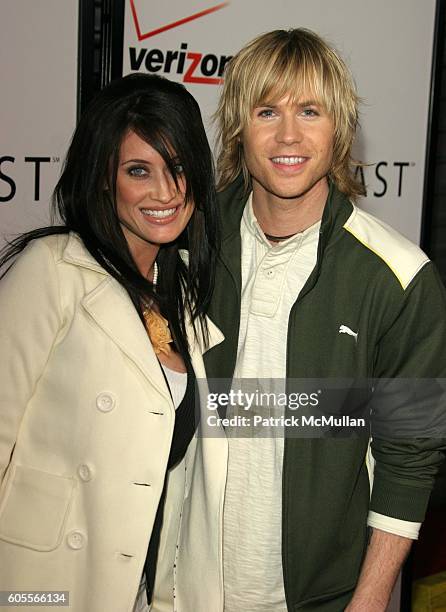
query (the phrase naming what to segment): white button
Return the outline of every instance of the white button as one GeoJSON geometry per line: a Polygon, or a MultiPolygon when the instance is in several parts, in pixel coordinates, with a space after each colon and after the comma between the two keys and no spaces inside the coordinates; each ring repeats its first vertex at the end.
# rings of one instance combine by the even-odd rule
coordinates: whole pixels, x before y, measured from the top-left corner
{"type": "Polygon", "coordinates": [[[71,531],[67,536],[67,543],[70,548],[77,550],[82,548],[85,544],[86,538],[83,533],[82,533],[78,531],[71,531]]]}
{"type": "Polygon", "coordinates": [[[82,464],[78,466],[78,470],[77,470],[79,478],[83,481],[86,482],[90,481],[92,479],[93,475],[92,469],[86,464],[82,464]]]}
{"type": "Polygon", "coordinates": [[[105,392],[99,394],[96,399],[96,405],[99,410],[103,412],[107,412],[112,411],[116,403],[114,396],[111,393],[105,392]]]}
{"type": "Polygon", "coordinates": [[[275,270],[271,268],[267,268],[269,269],[265,269],[265,275],[269,278],[273,278],[275,274],[275,270]]]}

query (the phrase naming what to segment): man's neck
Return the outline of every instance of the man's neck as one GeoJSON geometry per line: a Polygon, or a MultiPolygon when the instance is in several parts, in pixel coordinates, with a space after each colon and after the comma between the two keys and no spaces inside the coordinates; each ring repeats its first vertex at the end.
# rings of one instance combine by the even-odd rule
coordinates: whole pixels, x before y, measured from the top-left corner
{"type": "Polygon", "coordinates": [[[297,198],[281,198],[265,191],[254,181],[252,199],[253,211],[260,226],[265,233],[274,236],[287,236],[304,231],[321,219],[329,191],[327,180],[317,185],[309,192],[297,198]]]}

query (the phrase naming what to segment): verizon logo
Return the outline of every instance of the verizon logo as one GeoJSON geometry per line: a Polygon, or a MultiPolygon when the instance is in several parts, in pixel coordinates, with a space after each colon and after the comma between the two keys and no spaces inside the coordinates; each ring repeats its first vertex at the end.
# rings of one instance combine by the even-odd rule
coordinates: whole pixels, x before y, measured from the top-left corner
{"type": "Polygon", "coordinates": [[[170,23],[164,25],[150,31],[143,33],[140,24],[134,0],[130,0],[130,5],[138,40],[141,41],[166,31],[180,26],[184,24],[208,15],[222,9],[227,6],[230,2],[223,2],[203,10],[170,23]]]}
{"type": "Polygon", "coordinates": [[[219,55],[188,51],[188,43],[182,42],[179,49],[163,51],[159,49],[149,49],[130,47],[129,54],[130,68],[132,72],[144,70],[150,73],[176,74],[183,76],[182,82],[188,83],[217,85],[223,82],[222,76],[226,65],[232,56],[219,55]]]}

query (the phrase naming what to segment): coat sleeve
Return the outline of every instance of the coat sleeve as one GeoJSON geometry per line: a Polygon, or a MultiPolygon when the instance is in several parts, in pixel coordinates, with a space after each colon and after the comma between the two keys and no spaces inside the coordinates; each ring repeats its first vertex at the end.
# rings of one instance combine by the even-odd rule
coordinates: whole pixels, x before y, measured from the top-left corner
{"type": "Polygon", "coordinates": [[[371,448],[375,461],[374,478],[370,511],[405,521],[419,522],[423,520],[436,473],[443,460],[446,447],[446,413],[444,385],[446,378],[446,296],[444,288],[433,264],[429,263],[418,274],[406,290],[401,308],[393,323],[380,340],[375,363],[375,373],[377,384],[372,410],[372,421],[376,417],[378,425],[373,435],[371,448]]]}
{"type": "MultiPolygon", "coordinates": [[[[0,482],[2,481],[10,460],[17,438],[21,422],[47,362],[61,324],[61,313],[58,278],[54,256],[49,246],[50,240],[41,239],[32,242],[23,252],[11,268],[0,282],[0,340],[1,354],[0,381],[0,482]]],[[[55,237],[51,241],[55,241],[59,238],[55,237]]]]}

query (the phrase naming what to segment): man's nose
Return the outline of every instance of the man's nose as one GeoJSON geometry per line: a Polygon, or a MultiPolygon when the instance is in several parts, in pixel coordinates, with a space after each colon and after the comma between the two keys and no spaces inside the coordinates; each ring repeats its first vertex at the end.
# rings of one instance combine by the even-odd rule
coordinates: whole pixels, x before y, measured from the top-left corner
{"type": "Polygon", "coordinates": [[[302,127],[298,119],[295,114],[289,115],[283,115],[280,120],[277,131],[276,136],[277,141],[282,143],[289,144],[298,143],[302,141],[303,137],[302,127]]]}

